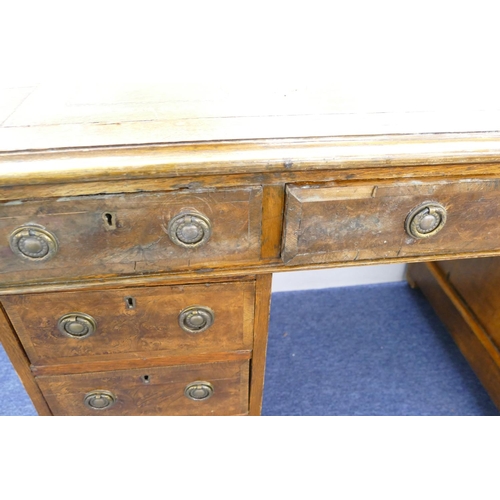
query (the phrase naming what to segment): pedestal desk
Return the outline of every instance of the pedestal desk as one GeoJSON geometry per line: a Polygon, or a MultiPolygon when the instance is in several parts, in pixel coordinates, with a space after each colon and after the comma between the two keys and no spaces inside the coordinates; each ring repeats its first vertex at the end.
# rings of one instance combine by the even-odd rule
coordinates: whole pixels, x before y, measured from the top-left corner
{"type": "Polygon", "coordinates": [[[387,87],[361,92],[355,87],[335,85],[237,87],[228,85],[154,84],[63,87],[40,85],[0,90],[0,339],[40,415],[258,415],[261,408],[272,273],[291,270],[406,262],[410,284],[422,288],[496,404],[500,406],[499,297],[497,256],[500,251],[500,122],[497,104],[479,94],[465,105],[444,89],[409,99],[387,87]]]}

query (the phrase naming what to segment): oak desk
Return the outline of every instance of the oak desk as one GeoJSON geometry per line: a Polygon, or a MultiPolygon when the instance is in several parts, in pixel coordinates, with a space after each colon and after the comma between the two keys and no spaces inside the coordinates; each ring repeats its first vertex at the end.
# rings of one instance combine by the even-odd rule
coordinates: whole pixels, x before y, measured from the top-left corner
{"type": "Polygon", "coordinates": [[[500,118],[498,102],[479,94],[461,107],[447,89],[408,98],[392,88],[370,86],[370,93],[335,84],[295,87],[271,86],[236,88],[225,85],[155,85],[58,87],[42,86],[0,90],[0,334],[3,345],[40,415],[257,415],[261,410],[272,272],[400,262],[411,263],[408,279],[428,296],[497,405],[500,401],[500,367],[495,259],[500,253],[500,118]]]}

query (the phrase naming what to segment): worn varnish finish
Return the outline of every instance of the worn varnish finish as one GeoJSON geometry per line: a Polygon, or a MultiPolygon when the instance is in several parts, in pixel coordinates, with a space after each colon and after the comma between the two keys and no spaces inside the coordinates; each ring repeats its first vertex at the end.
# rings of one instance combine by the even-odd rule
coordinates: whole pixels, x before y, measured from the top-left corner
{"type": "Polygon", "coordinates": [[[54,415],[114,416],[119,415],[131,416],[154,415],[240,415],[248,413],[248,384],[249,380],[248,361],[217,363],[202,365],[188,365],[162,368],[152,367],[131,370],[100,372],[85,374],[57,376],[42,376],[36,378],[54,415]],[[108,409],[98,410],[88,408],[84,403],[84,395],[95,390],[107,390],[116,396],[116,404],[108,409]],[[184,391],[187,385],[197,381],[207,381],[215,388],[213,394],[208,400],[196,401],[190,400],[185,396],[184,391]]]}
{"type": "Polygon", "coordinates": [[[175,355],[188,355],[247,350],[251,350],[253,341],[253,329],[255,284],[251,281],[242,283],[191,285],[169,287],[137,288],[88,292],[71,292],[36,294],[6,297],[3,303],[7,313],[21,340],[32,364],[36,365],[96,362],[175,355]],[[59,331],[57,323],[62,316],[76,312],[88,314],[97,322],[96,332],[86,338],[70,338],[59,331]],[[215,313],[214,323],[206,330],[196,333],[187,333],[179,326],[179,313],[190,306],[208,307],[215,313]],[[128,302],[133,301],[133,309],[128,302]]]}
{"type": "MultiPolygon", "coordinates": [[[[19,200],[52,198],[84,195],[113,194],[185,190],[196,191],[200,189],[231,188],[238,188],[246,185],[267,187],[271,192],[274,188],[283,190],[287,184],[335,182],[342,186],[358,180],[373,181],[432,178],[436,179],[479,178],[483,177],[494,178],[500,176],[500,166],[496,163],[481,161],[481,158],[473,158],[471,163],[462,164],[456,163],[447,164],[445,169],[440,165],[425,164],[407,165],[384,165],[376,166],[372,161],[364,161],[355,169],[309,170],[306,165],[300,170],[285,168],[286,160],[281,161],[281,170],[273,171],[263,166],[261,171],[251,173],[248,164],[242,161],[237,172],[230,171],[227,175],[198,175],[195,170],[175,177],[147,179],[140,178],[114,179],[104,181],[83,181],[77,182],[71,176],[66,183],[54,184],[42,179],[40,184],[14,185],[0,184],[0,200],[19,202],[19,200]],[[240,173],[245,170],[249,173],[240,173]]],[[[328,167],[326,158],[323,166],[328,167]]],[[[0,154],[0,166],[3,158],[0,154]]],[[[15,171],[14,164],[11,171],[15,171]]],[[[268,204],[264,201],[264,207],[268,204]]]]}
{"type": "Polygon", "coordinates": [[[90,361],[84,362],[68,362],[64,364],[52,364],[31,366],[31,371],[35,376],[40,375],[56,375],[88,373],[112,370],[153,367],[172,366],[190,364],[219,363],[217,362],[248,360],[252,359],[253,353],[251,349],[246,350],[239,350],[224,352],[214,352],[198,354],[194,353],[188,353],[177,355],[170,355],[166,356],[161,352],[149,352],[147,357],[131,358],[128,354],[114,355],[112,360],[103,361],[98,357],[93,357],[90,361]]]}
{"type": "Polygon", "coordinates": [[[423,180],[392,184],[380,183],[374,184],[354,183],[349,186],[315,187],[288,186],[287,190],[286,221],[282,258],[287,264],[384,259],[391,259],[430,254],[452,254],[460,252],[476,252],[496,250],[500,248],[500,233],[497,222],[500,215],[500,183],[498,179],[484,180],[469,179],[457,181],[427,181],[423,180]],[[447,212],[447,219],[442,230],[431,237],[420,239],[410,236],[405,229],[405,220],[412,209],[428,201],[437,202],[444,206],[447,212]]]}
{"type": "MultiPolygon", "coordinates": [[[[141,147],[73,148],[58,151],[4,152],[0,149],[0,181],[3,186],[8,187],[91,182],[163,179],[190,177],[193,182],[203,182],[204,176],[274,173],[280,177],[295,172],[319,172],[323,175],[331,175],[331,170],[350,176],[356,175],[357,170],[373,166],[380,175],[391,175],[392,168],[434,165],[463,165],[462,173],[475,164],[491,164],[500,161],[500,133],[473,133],[461,134],[380,136],[375,132],[373,137],[360,138],[259,140],[226,142],[150,145],[141,147]]],[[[446,175],[441,168],[440,173],[446,175]]]]}
{"type": "Polygon", "coordinates": [[[0,241],[8,242],[10,235],[19,227],[36,224],[53,233],[59,244],[58,253],[47,262],[37,262],[21,258],[13,254],[8,244],[0,246],[0,275],[4,283],[19,282],[55,278],[63,279],[98,275],[131,274],[152,271],[166,271],[225,266],[233,262],[256,262],[260,259],[261,209],[262,188],[257,187],[230,190],[156,193],[63,198],[0,205],[0,241]],[[185,248],[173,243],[168,234],[169,223],[175,216],[192,213],[204,215],[210,221],[212,232],[211,237],[204,245],[194,248],[185,248]]]}
{"type": "Polygon", "coordinates": [[[371,81],[369,88],[338,84],[239,87],[228,85],[99,85],[68,88],[40,86],[4,89],[0,94],[0,338],[40,415],[259,415],[262,406],[272,272],[397,262],[431,262],[410,267],[409,278],[427,294],[496,403],[500,405],[500,367],[495,259],[444,263],[447,259],[500,256],[500,235],[497,222],[500,215],[500,101],[497,93],[478,93],[473,105],[462,100],[460,110],[444,85],[439,93],[407,92],[411,101],[397,101],[388,83],[376,88],[371,81]],[[57,254],[47,262],[32,262],[12,253],[8,236],[24,224],[37,224],[54,233],[59,247],[57,254]],[[167,234],[169,221],[179,213],[197,213],[210,220],[211,239],[195,249],[176,246],[167,234]],[[447,222],[440,232],[426,240],[409,237],[404,228],[409,212],[424,201],[439,202],[447,211],[447,222]],[[62,335],[56,326],[59,316],[74,312],[90,314],[97,322],[97,331],[89,338],[73,339],[62,335]],[[210,307],[215,313],[214,325],[199,334],[184,333],[177,324],[180,311],[191,305],[210,307]],[[90,410],[83,402],[86,393],[105,389],[116,395],[116,404],[107,410],[90,410]],[[184,394],[185,385],[201,380],[213,385],[215,394],[205,401],[190,401],[184,394]]]}

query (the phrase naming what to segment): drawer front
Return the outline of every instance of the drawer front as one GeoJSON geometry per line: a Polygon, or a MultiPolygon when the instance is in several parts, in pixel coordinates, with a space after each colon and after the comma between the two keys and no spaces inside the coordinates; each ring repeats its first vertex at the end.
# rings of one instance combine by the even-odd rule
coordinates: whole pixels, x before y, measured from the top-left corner
{"type": "Polygon", "coordinates": [[[336,187],[287,186],[285,228],[282,251],[282,261],[291,264],[374,260],[423,255],[486,252],[500,250],[500,184],[498,180],[466,180],[451,182],[423,182],[364,184],[336,187]]]}
{"type": "Polygon", "coordinates": [[[169,355],[185,355],[244,350],[251,350],[252,344],[255,292],[254,281],[161,287],[149,287],[112,290],[34,294],[3,297],[3,305],[33,365],[40,365],[164,356],[169,355]]]}
{"type": "Polygon", "coordinates": [[[38,384],[48,404],[54,415],[111,416],[182,415],[233,415],[246,414],[248,410],[249,361],[220,363],[126,370],[73,375],[43,376],[37,377],[38,384]]]}
{"type": "Polygon", "coordinates": [[[142,273],[223,266],[236,262],[256,262],[260,257],[261,217],[262,188],[253,188],[190,192],[177,192],[78,197],[0,205],[0,278],[5,283],[41,281],[39,280],[142,273]]]}

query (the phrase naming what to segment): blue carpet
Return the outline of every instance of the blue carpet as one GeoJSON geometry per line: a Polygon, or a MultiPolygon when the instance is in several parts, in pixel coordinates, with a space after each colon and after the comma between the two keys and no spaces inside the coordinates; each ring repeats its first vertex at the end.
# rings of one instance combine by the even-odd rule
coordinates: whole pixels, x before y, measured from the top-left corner
{"type": "Polygon", "coordinates": [[[0,400],[0,416],[27,416],[38,415],[12,366],[3,348],[0,343],[0,390],[2,397],[0,400]]]}
{"type": "Polygon", "coordinates": [[[411,290],[405,282],[309,291],[277,293],[273,294],[263,415],[500,415],[498,411],[445,329],[419,290],[411,290]]]}
{"type": "MultiPolygon", "coordinates": [[[[500,415],[491,401],[451,338],[420,292],[409,288],[405,283],[384,284],[310,291],[277,293],[273,295],[263,410],[263,415],[500,415]]],[[[0,415],[36,415],[35,411],[5,354],[0,347],[0,389],[3,396],[0,402],[0,415]]]]}

